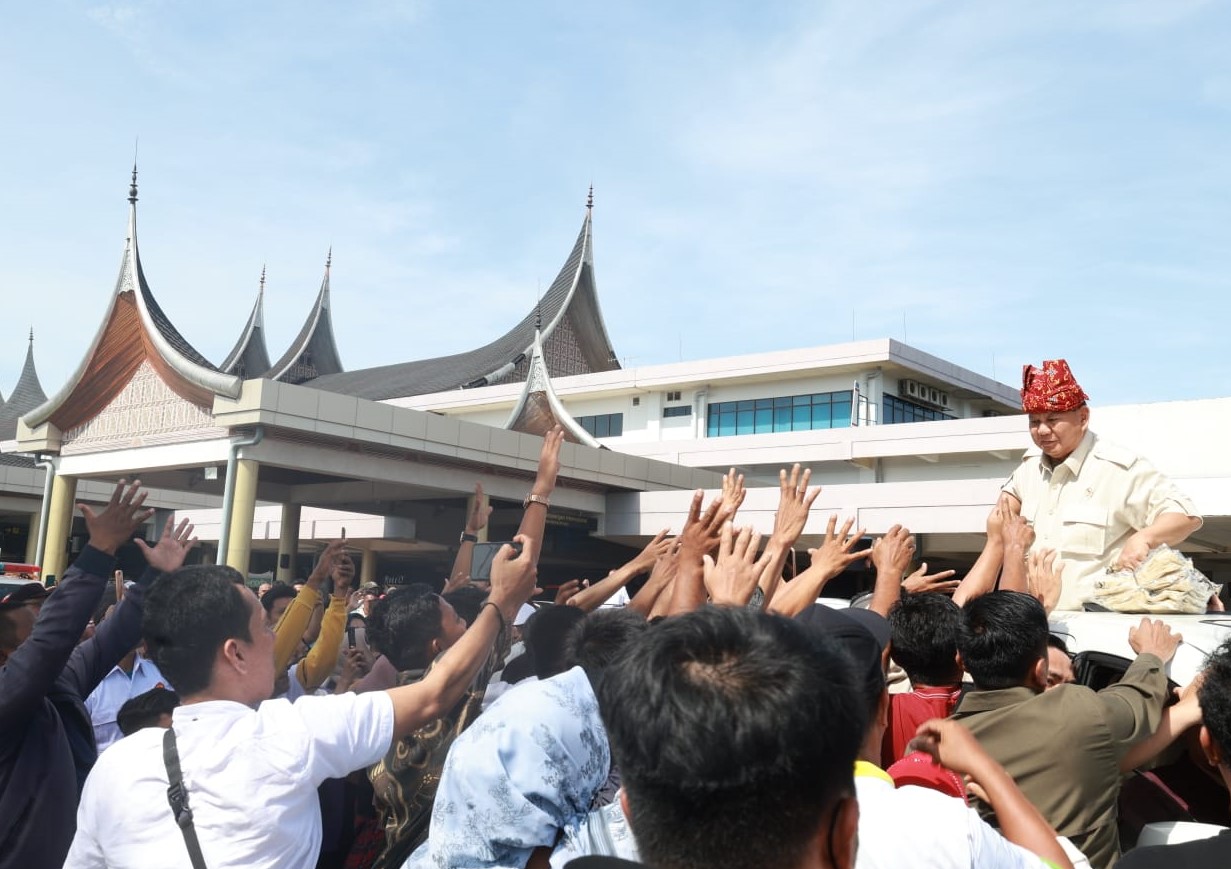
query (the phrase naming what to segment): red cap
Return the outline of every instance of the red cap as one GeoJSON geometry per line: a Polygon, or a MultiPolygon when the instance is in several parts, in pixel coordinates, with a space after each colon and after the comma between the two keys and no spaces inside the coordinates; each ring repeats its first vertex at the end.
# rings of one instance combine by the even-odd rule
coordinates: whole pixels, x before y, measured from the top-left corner
{"type": "Polygon", "coordinates": [[[911,785],[928,788],[965,801],[966,797],[964,782],[956,773],[936,763],[928,753],[915,751],[909,754],[889,767],[887,771],[897,786],[911,785]]]}
{"type": "Polygon", "coordinates": [[[1090,399],[1074,378],[1067,361],[1059,360],[1044,360],[1042,367],[1027,365],[1023,367],[1023,384],[1021,392],[1022,406],[1026,413],[1064,412],[1076,409],[1086,403],[1090,399]]]}

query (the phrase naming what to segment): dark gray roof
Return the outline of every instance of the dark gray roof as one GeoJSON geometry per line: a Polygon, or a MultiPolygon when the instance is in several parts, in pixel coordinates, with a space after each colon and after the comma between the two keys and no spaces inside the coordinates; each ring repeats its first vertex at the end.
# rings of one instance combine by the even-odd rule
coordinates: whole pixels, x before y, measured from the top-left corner
{"type": "Polygon", "coordinates": [[[163,311],[149,288],[145,278],[139,256],[134,255],[136,266],[137,285],[153,324],[171,347],[182,356],[194,364],[213,372],[220,371],[192,346],[177,330],[163,311]]]}
{"type": "Polygon", "coordinates": [[[47,398],[39,381],[33,357],[33,335],[31,334],[24,365],[17,384],[13,392],[0,409],[0,440],[9,439],[15,436],[17,419],[46,402],[47,398]]]}
{"type": "Polygon", "coordinates": [[[247,379],[261,377],[269,371],[270,363],[264,336],[263,309],[263,298],[265,277],[263,270],[260,289],[255,304],[238,341],[219,367],[221,371],[247,379]]]}
{"type": "Polygon", "coordinates": [[[325,375],[335,375],[343,371],[332,328],[330,313],[330,279],[331,253],[317,298],[301,330],[281,358],[267,369],[266,376],[272,379],[297,384],[325,375]]]}
{"type": "Polygon", "coordinates": [[[591,233],[591,213],[588,209],[572,252],[536,309],[531,311],[507,333],[488,344],[468,352],[424,360],[388,365],[318,377],[307,384],[315,388],[377,401],[525,378],[527,357],[533,344],[536,328],[541,323],[546,358],[551,376],[562,376],[615,369],[619,366],[603,323],[594,280],[591,233]]]}

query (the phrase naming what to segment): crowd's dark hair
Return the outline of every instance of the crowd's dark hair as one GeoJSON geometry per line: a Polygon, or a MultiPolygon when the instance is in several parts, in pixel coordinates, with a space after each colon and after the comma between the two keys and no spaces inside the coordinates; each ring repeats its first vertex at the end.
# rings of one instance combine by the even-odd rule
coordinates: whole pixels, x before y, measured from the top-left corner
{"type": "Polygon", "coordinates": [[[295,590],[292,585],[282,582],[275,582],[270,589],[260,598],[260,602],[266,613],[270,613],[276,601],[285,598],[295,598],[298,594],[295,590]]]}
{"type": "Polygon", "coordinates": [[[238,572],[227,566],[202,565],[181,568],[156,580],[145,595],[143,629],[148,656],[181,695],[196,694],[209,686],[217,651],[230,639],[252,642],[250,627],[250,592],[235,583],[238,572]]]}
{"type": "Polygon", "coordinates": [[[615,764],[620,770],[630,805],[630,824],[644,862],[660,869],[798,865],[826,816],[839,799],[853,793],[853,767],[868,722],[845,656],[824,635],[792,620],[739,608],[709,607],[670,619],[644,632],[608,669],[596,689],[615,764]]]}
{"type": "Polygon", "coordinates": [[[598,609],[572,628],[565,637],[564,651],[567,667],[581,666],[594,685],[607,669],[630,646],[636,643],[650,626],[642,614],[626,607],[598,609]]]}
{"type": "Polygon", "coordinates": [[[156,687],[126,701],[117,712],[117,724],[123,735],[127,736],[143,728],[157,725],[162,715],[172,713],[174,709],[180,705],[179,695],[174,691],[161,687],[156,687]]]}
{"type": "Polygon", "coordinates": [[[1219,748],[1224,765],[1231,765],[1231,720],[1231,639],[1210,655],[1204,667],[1204,680],[1198,691],[1198,698],[1204,725],[1219,748]]]}
{"type": "Polygon", "coordinates": [[[961,610],[948,595],[937,592],[905,594],[891,611],[888,618],[891,629],[891,656],[905,671],[912,682],[927,685],[947,685],[961,680],[961,669],[956,660],[958,631],[962,616],[961,610]]]}
{"type": "Polygon", "coordinates": [[[398,671],[424,669],[432,662],[431,641],[442,636],[442,619],[439,596],[427,584],[418,583],[405,586],[396,594],[385,598],[378,617],[374,606],[368,625],[369,642],[385,655],[398,671]]]}
{"type": "Polygon", "coordinates": [[[566,639],[570,631],[586,619],[586,613],[578,608],[565,605],[550,605],[540,607],[529,617],[522,630],[526,651],[532,663],[535,676],[542,680],[566,671],[573,666],[566,654],[566,639]]]}
{"type": "Polygon", "coordinates": [[[1071,656],[1067,644],[1064,639],[1054,634],[1049,633],[1047,641],[1048,647],[1057,649],[1061,651],[1067,656],[1071,656]]]}
{"type": "Polygon", "coordinates": [[[488,592],[473,586],[464,586],[447,593],[444,598],[468,624],[473,624],[477,618],[484,602],[488,596],[488,592]]]}
{"type": "Polygon", "coordinates": [[[1041,603],[1031,595],[1012,591],[996,591],[978,597],[965,605],[959,634],[958,647],[964,665],[978,689],[995,690],[1025,685],[1032,668],[1047,655],[1049,630],[1046,613],[1041,603]]]}

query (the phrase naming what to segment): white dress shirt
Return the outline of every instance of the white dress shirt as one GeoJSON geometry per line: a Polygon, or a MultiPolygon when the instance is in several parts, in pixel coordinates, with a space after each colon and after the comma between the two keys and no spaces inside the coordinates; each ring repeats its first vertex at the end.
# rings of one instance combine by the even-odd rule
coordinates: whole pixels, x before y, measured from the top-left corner
{"type": "Polygon", "coordinates": [[[155,664],[137,652],[131,673],[125,673],[118,665],[109,672],[84,702],[91,718],[99,753],[123,736],[117,722],[118,711],[128,700],[157,687],[171,688],[155,664]]]}
{"type": "MultiPolygon", "coordinates": [[[[384,691],[360,695],[308,696],[293,704],[284,700],[269,700],[256,709],[231,701],[202,702],[176,708],[173,717],[184,782],[206,865],[212,869],[231,867],[279,867],[311,869],[316,864],[323,834],[316,788],[327,778],[337,778],[381,760],[393,743],[393,703],[384,691]]],[[[167,800],[168,777],[163,758],[163,728],[147,728],[119,741],[100,757],[86,781],[77,816],[77,829],[65,867],[191,867],[188,852],[167,800]]]]}

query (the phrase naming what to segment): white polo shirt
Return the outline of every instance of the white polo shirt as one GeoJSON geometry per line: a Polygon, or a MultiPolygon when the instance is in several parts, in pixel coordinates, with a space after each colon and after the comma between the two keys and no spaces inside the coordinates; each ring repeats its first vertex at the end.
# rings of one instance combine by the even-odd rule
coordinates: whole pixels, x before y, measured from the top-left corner
{"type": "Polygon", "coordinates": [[[1009,841],[985,822],[961,800],[927,788],[907,785],[896,789],[889,775],[871,764],[861,761],[856,763],[855,784],[860,813],[858,825],[858,848],[855,869],[899,869],[908,865],[936,869],[1044,869],[1052,865],[1033,853],[1009,841]]]}
{"type": "MultiPolygon", "coordinates": [[[[393,704],[386,692],[373,692],[264,702],[257,710],[232,701],[209,701],[176,708],[173,718],[184,781],[206,865],[211,869],[230,867],[315,867],[321,843],[321,820],[316,789],[326,778],[336,778],[379,761],[392,745],[393,704]]],[[[77,830],[65,867],[191,867],[188,852],[167,800],[168,778],[163,757],[163,728],[146,728],[115,743],[97,762],[86,782],[77,814],[77,830]]]]}

